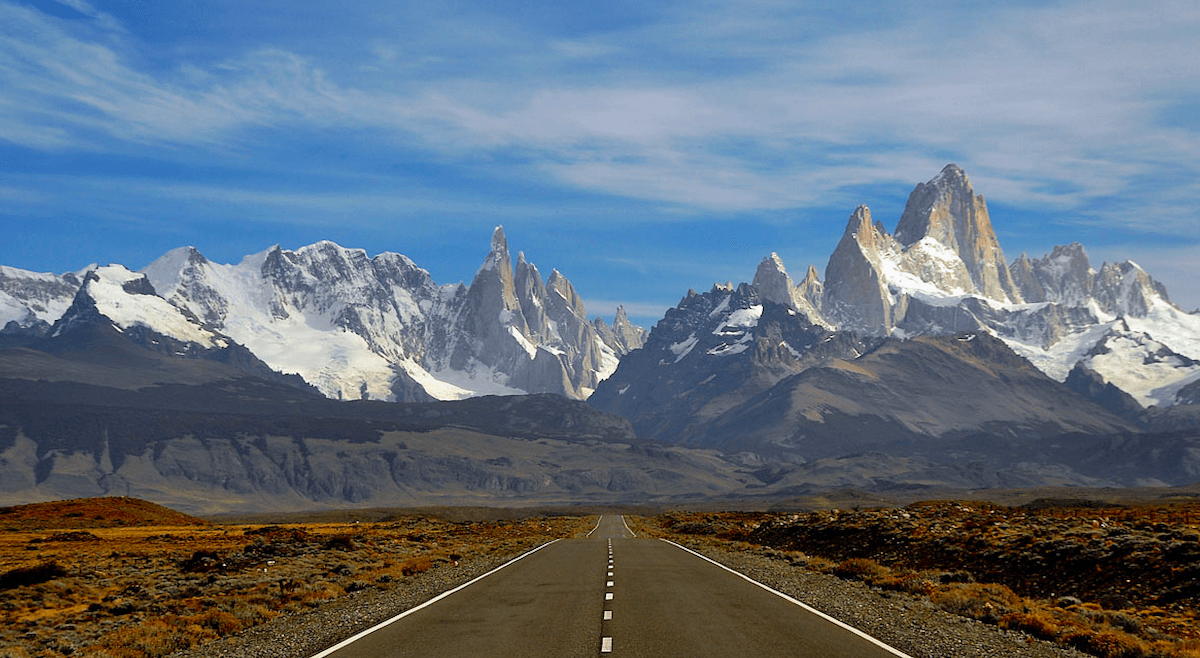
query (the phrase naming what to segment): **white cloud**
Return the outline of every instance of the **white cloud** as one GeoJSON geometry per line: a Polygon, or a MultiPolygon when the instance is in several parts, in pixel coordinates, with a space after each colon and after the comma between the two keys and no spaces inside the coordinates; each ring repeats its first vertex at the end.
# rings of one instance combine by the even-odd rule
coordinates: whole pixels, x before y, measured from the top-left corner
{"type": "MultiPolygon", "coordinates": [[[[112,24],[112,43],[87,40],[32,9],[0,1],[0,80],[7,92],[0,102],[0,139],[40,150],[127,148],[121,145],[184,145],[246,153],[270,146],[263,129],[285,129],[294,134],[350,127],[372,131],[385,141],[414,145],[451,162],[486,160],[489,154],[519,150],[527,175],[546,177],[568,187],[671,204],[677,208],[730,213],[871,201],[839,196],[853,186],[917,182],[952,160],[968,169],[979,191],[1011,205],[1081,214],[1076,220],[1139,228],[1143,220],[1102,206],[1108,197],[1158,206],[1155,215],[1179,218],[1171,229],[1200,238],[1200,225],[1184,212],[1200,203],[1200,138],[1194,128],[1165,125],[1160,119],[1179,95],[1200,87],[1200,12],[1190,3],[1162,3],[1153,11],[1119,2],[1027,7],[983,5],[930,15],[899,10],[865,26],[806,14],[783,2],[692,5],[649,25],[576,39],[553,36],[511,54],[511,76],[496,80],[494,61],[484,72],[462,67],[450,78],[384,78],[351,83],[328,72],[337,68],[277,48],[232,55],[217,67],[182,61],[163,72],[149,72],[121,53],[138,47],[112,18],[81,0],[61,0],[104,25],[112,24]],[[1174,172],[1169,188],[1149,189],[1143,183],[1160,171],[1174,172]],[[593,75],[571,74],[568,66],[583,59],[599,67],[593,75]],[[690,60],[712,62],[712,71],[685,64],[690,60]]],[[[387,70],[400,56],[394,46],[374,43],[357,69],[387,70]]],[[[479,31],[494,49],[505,40],[479,26],[479,31]]]]}
{"type": "MultiPolygon", "coordinates": [[[[473,142],[477,147],[517,146],[541,151],[548,173],[582,188],[721,211],[781,208],[826,202],[836,190],[870,169],[874,182],[908,180],[937,171],[946,158],[956,160],[974,174],[979,189],[1010,204],[1072,211],[1100,198],[1142,194],[1137,178],[1165,168],[1198,172],[1194,133],[1157,125],[1157,112],[1171,92],[1200,84],[1200,51],[1189,34],[1197,24],[1196,11],[1136,12],[1118,4],[1081,11],[1077,5],[1040,10],[993,9],[973,24],[945,26],[921,17],[873,32],[854,32],[803,42],[760,46],[761,66],[747,74],[720,74],[684,85],[656,83],[635,87],[607,82],[529,90],[496,90],[505,100],[498,105],[483,89],[439,92],[437,113],[449,125],[428,132],[432,141],[473,142]],[[792,156],[796,151],[815,154],[812,163],[792,156]]],[[[661,38],[664,49],[678,48],[669,29],[661,38]]],[[[1196,200],[1200,195],[1194,184],[1184,186],[1186,196],[1196,200]]]]}
{"type": "Polygon", "coordinates": [[[92,5],[84,0],[54,0],[58,3],[71,8],[80,13],[92,19],[97,25],[103,29],[115,32],[125,32],[124,27],[111,15],[98,10],[92,5]]]}
{"type": "Polygon", "coordinates": [[[568,58],[575,59],[594,59],[614,55],[623,51],[620,47],[614,44],[595,41],[568,40],[564,39],[550,42],[549,46],[556,52],[568,58]]]}

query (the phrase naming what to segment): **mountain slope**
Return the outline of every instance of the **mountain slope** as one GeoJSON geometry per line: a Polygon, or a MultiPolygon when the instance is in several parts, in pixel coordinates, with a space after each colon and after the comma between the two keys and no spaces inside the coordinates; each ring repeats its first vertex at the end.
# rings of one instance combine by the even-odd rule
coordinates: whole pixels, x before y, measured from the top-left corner
{"type": "Polygon", "coordinates": [[[950,439],[973,435],[998,437],[1004,440],[1026,440],[1072,434],[1111,434],[1133,430],[1135,426],[1042,374],[988,333],[974,332],[950,336],[889,340],[865,355],[852,360],[834,360],[790,378],[718,418],[689,443],[730,451],[743,450],[764,454],[788,452],[812,459],[873,450],[913,451],[931,450],[935,439],[950,439]]]}
{"type": "MultiPolygon", "coordinates": [[[[736,490],[754,479],[712,453],[639,441],[626,420],[600,412],[583,403],[555,395],[477,397],[459,401],[408,403],[330,400],[295,378],[213,357],[219,350],[245,350],[236,344],[204,352],[161,334],[127,329],[90,309],[105,308],[107,302],[91,303],[92,280],[50,335],[34,338],[5,337],[0,344],[0,504],[101,495],[130,495],[197,511],[308,509],[362,504],[379,505],[628,501],[705,496],[736,490]]],[[[114,273],[100,273],[97,280],[122,279],[114,273]]]]}
{"type": "Polygon", "coordinates": [[[809,322],[806,317],[787,306],[764,300],[756,287],[744,284],[735,289],[719,286],[704,294],[690,293],[656,325],[645,345],[623,357],[615,373],[588,399],[591,406],[629,418],[640,436],[668,441],[686,442],[716,417],[789,376],[832,358],[850,358],[865,351],[877,341],[859,339],[852,333],[833,332],[809,322]]]}
{"type": "Polygon", "coordinates": [[[0,265],[0,331],[7,333],[24,330],[34,333],[44,331],[66,311],[86,272],[61,274],[35,273],[0,265]]]}
{"type": "Polygon", "coordinates": [[[200,385],[250,376],[315,394],[299,377],[279,374],[244,347],[217,332],[207,329],[193,316],[157,297],[146,277],[115,265],[87,272],[69,307],[53,325],[44,331],[0,333],[0,377],[33,381],[85,383],[129,390],[165,383],[200,385]]]}
{"type": "MultiPolygon", "coordinates": [[[[1002,444],[1068,435],[1120,435],[1152,426],[1175,430],[1188,425],[1191,413],[1146,414],[1143,407],[1179,405],[1191,401],[1200,375],[1200,317],[1173,306],[1164,287],[1130,261],[1092,268],[1082,245],[1067,245],[1038,260],[1022,256],[1008,266],[982,196],[975,194],[966,173],[949,164],[937,176],[913,189],[894,236],[862,205],[853,212],[820,282],[811,267],[802,285],[793,282],[776,253],[762,259],[751,284],[717,287],[701,296],[691,292],[656,325],[642,349],[631,352],[589,400],[599,408],[624,415],[646,436],[738,453],[743,460],[824,457],[865,450],[932,450],[971,435],[1003,438],[1002,444]]],[[[1016,455],[1006,447],[1004,460],[1016,455]]]]}

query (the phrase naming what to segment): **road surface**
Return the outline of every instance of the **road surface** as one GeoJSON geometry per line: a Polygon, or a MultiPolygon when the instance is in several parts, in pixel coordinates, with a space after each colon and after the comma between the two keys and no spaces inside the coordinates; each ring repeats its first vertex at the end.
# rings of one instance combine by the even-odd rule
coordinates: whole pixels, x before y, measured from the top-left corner
{"type": "Polygon", "coordinates": [[[620,515],[604,515],[586,538],[554,541],[445,596],[410,611],[312,658],[372,658],[489,656],[520,658],[722,656],[845,658],[896,658],[900,653],[679,546],[656,539],[636,538],[620,515]]]}

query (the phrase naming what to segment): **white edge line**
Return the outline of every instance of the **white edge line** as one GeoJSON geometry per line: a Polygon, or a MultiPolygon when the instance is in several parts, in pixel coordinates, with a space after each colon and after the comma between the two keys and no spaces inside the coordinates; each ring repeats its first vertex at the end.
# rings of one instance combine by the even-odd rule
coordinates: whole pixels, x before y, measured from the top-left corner
{"type": "Polygon", "coordinates": [[[792,597],[753,579],[710,558],[693,550],[672,541],[659,538],[665,542],[671,544],[738,576],[745,580],[794,604],[870,642],[884,649],[901,658],[912,658],[912,657],[888,645],[866,633],[824,613],[792,597]]]}
{"type": "Polygon", "coordinates": [[[623,515],[621,515],[621,519],[623,524],[625,528],[630,534],[632,538],[636,538],[636,534],[630,529],[623,515]]]}
{"type": "Polygon", "coordinates": [[[560,540],[555,539],[531,550],[469,581],[439,595],[415,607],[409,609],[393,617],[355,635],[310,657],[312,658],[323,658],[407,616],[431,605],[461,590],[538,551],[560,540]]]}
{"type": "Polygon", "coordinates": [[[589,531],[585,537],[590,537],[592,533],[594,533],[600,526],[601,520],[603,519],[603,515],[601,515],[598,519],[596,527],[595,527],[590,531],[589,531]]]}

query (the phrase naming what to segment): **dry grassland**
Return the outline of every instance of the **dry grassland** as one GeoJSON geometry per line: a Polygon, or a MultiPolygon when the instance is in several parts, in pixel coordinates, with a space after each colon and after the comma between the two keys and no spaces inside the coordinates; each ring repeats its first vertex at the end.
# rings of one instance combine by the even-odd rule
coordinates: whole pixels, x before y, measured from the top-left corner
{"type": "Polygon", "coordinates": [[[292,523],[280,525],[215,525],[140,501],[109,498],[0,509],[0,658],[79,656],[122,658],[162,656],[241,631],[286,614],[307,610],[358,590],[403,588],[406,580],[431,569],[453,569],[464,556],[518,554],[550,539],[586,534],[592,520],[576,517],[534,517],[517,520],[452,522],[426,516],[404,516],[372,523],[292,523]]]}
{"type": "Polygon", "coordinates": [[[1076,500],[1076,506],[1036,505],[1019,509],[980,503],[935,502],[914,504],[901,509],[835,510],[807,513],[711,513],[675,512],[641,520],[640,529],[653,535],[708,542],[715,546],[759,551],[803,569],[812,569],[865,583],[882,591],[921,597],[941,609],[1106,658],[1200,658],[1200,502],[1122,507],[1089,506],[1076,500]]]}

